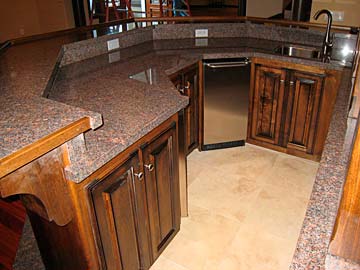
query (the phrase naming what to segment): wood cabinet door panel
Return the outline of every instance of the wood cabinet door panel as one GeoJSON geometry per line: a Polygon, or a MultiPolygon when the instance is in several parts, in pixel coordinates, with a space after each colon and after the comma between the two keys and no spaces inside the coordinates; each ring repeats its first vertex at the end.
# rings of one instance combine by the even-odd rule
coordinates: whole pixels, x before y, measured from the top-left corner
{"type": "Polygon", "coordinates": [[[137,232],[139,228],[137,221],[139,217],[136,208],[134,194],[134,170],[138,171],[138,159],[137,156],[130,159],[104,179],[90,188],[101,241],[101,247],[106,267],[106,269],[119,269],[124,270],[143,269],[144,265],[140,256],[141,243],[137,232]]]}
{"type": "Polygon", "coordinates": [[[284,84],[286,76],[286,71],[281,69],[265,67],[266,66],[257,66],[255,73],[255,82],[254,84],[252,105],[253,111],[251,116],[252,118],[251,135],[254,139],[274,144],[278,144],[279,142],[282,109],[284,93],[284,84]]]}
{"type": "Polygon", "coordinates": [[[185,110],[186,139],[187,154],[193,150],[198,147],[199,127],[198,123],[199,117],[199,101],[198,97],[199,93],[198,78],[198,70],[199,69],[195,68],[184,74],[184,85],[185,85],[184,89],[185,93],[189,98],[189,104],[185,110]]]}
{"type": "Polygon", "coordinates": [[[298,72],[293,72],[291,76],[287,113],[287,117],[285,129],[287,140],[287,147],[292,148],[311,154],[313,153],[313,149],[316,132],[316,126],[317,124],[322,90],[323,78],[319,76],[306,74],[298,72]]]}
{"type": "Polygon", "coordinates": [[[145,147],[143,151],[143,160],[145,168],[145,173],[147,198],[150,228],[153,258],[155,260],[179,229],[180,225],[180,212],[179,189],[178,177],[177,156],[176,133],[175,127],[173,127],[158,138],[145,147]]]}

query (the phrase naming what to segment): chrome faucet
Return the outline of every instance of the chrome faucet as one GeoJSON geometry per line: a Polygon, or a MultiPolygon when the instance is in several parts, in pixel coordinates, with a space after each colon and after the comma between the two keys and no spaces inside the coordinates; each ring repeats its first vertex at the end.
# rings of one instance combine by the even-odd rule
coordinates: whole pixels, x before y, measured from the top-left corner
{"type": "Polygon", "coordinates": [[[325,14],[327,15],[327,26],[325,36],[323,43],[322,51],[322,55],[324,59],[330,57],[331,49],[333,45],[332,38],[330,37],[330,33],[332,22],[332,14],[329,10],[323,9],[318,11],[317,11],[314,16],[314,19],[317,20],[320,15],[325,14]]]}

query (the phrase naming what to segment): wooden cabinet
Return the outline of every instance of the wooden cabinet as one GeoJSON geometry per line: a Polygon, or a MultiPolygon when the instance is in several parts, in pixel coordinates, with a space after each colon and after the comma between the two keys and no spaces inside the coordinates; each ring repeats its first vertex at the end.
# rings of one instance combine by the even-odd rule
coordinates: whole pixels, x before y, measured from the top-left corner
{"type": "Polygon", "coordinates": [[[331,117],[332,110],[336,96],[339,84],[339,73],[331,72],[315,67],[309,67],[298,64],[279,62],[281,61],[271,61],[264,59],[254,58],[252,62],[250,100],[249,109],[248,142],[280,151],[316,160],[320,159],[331,117]]]}
{"type": "Polygon", "coordinates": [[[104,269],[120,269],[125,270],[148,269],[179,230],[180,226],[180,203],[179,186],[178,147],[176,123],[172,121],[172,124],[145,142],[132,154],[105,177],[92,183],[89,188],[91,200],[93,205],[97,241],[102,265],[104,269]]]}
{"type": "Polygon", "coordinates": [[[320,101],[323,88],[323,80],[324,76],[303,73],[295,71],[292,71],[290,77],[287,110],[286,115],[285,136],[286,147],[295,149],[309,154],[313,153],[320,106],[320,101]]]}
{"type": "Polygon", "coordinates": [[[255,72],[254,85],[254,89],[251,96],[253,103],[253,111],[251,115],[251,137],[257,140],[274,144],[278,144],[279,141],[283,101],[284,97],[284,90],[286,71],[281,69],[273,68],[262,66],[258,66],[255,72]]]}
{"type": "Polygon", "coordinates": [[[184,121],[185,123],[185,145],[187,154],[191,153],[195,149],[198,147],[199,143],[199,76],[198,65],[196,64],[178,72],[170,77],[172,81],[178,90],[181,94],[189,97],[189,105],[185,109],[184,121]]]}
{"type": "Polygon", "coordinates": [[[143,159],[145,171],[147,201],[149,212],[149,218],[152,253],[153,259],[156,259],[164,248],[180,229],[180,208],[179,187],[178,174],[174,172],[179,170],[176,154],[176,137],[175,128],[172,128],[148,145],[143,148],[143,159]]]}
{"type": "Polygon", "coordinates": [[[98,230],[100,235],[101,251],[104,265],[106,269],[122,269],[126,270],[145,269],[150,266],[150,257],[148,253],[147,233],[145,223],[143,221],[146,216],[146,207],[143,207],[146,199],[144,195],[145,186],[143,174],[139,166],[139,159],[136,153],[103,180],[95,183],[91,188],[91,194],[95,211],[98,230]]]}

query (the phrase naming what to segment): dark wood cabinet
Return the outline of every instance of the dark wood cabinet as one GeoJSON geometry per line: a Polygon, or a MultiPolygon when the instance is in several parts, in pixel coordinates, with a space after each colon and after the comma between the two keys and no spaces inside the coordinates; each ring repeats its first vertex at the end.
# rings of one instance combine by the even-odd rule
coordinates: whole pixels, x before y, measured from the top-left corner
{"type": "Polygon", "coordinates": [[[103,180],[96,183],[91,187],[91,192],[100,238],[102,256],[104,265],[106,269],[121,269],[125,270],[146,269],[150,267],[150,257],[148,253],[147,233],[145,223],[142,222],[146,216],[144,205],[145,198],[143,191],[145,190],[143,173],[140,168],[138,154],[131,157],[123,164],[103,180]]]}
{"type": "Polygon", "coordinates": [[[176,131],[175,126],[147,145],[143,149],[143,159],[145,174],[147,201],[148,206],[151,242],[153,259],[155,260],[170,241],[180,229],[180,201],[179,192],[178,169],[178,163],[176,131]]]}
{"type": "Polygon", "coordinates": [[[181,94],[189,97],[189,105],[185,109],[184,117],[185,127],[185,141],[186,153],[189,154],[190,153],[199,146],[199,77],[198,64],[189,67],[171,76],[171,80],[175,86],[181,94]]]}
{"type": "Polygon", "coordinates": [[[121,160],[116,167],[104,177],[97,181],[93,181],[88,187],[93,209],[93,215],[95,234],[102,267],[106,269],[118,269],[125,270],[148,269],[179,230],[180,226],[179,166],[177,123],[175,121],[152,135],[139,145],[141,146],[126,158],[121,160]]]}
{"type": "Polygon", "coordinates": [[[339,73],[328,71],[318,68],[305,66],[298,64],[279,62],[281,61],[271,61],[266,59],[254,58],[252,62],[250,98],[249,105],[249,120],[247,142],[262,146],[283,152],[299,156],[316,160],[320,159],[326,137],[326,134],[330,123],[330,119],[339,84],[339,73]]]}
{"type": "Polygon", "coordinates": [[[252,113],[250,114],[251,120],[251,128],[250,126],[251,137],[257,140],[275,144],[279,144],[280,131],[284,93],[284,89],[286,74],[286,70],[262,66],[257,66],[256,68],[254,82],[254,88],[251,95],[252,103],[252,113]]]}
{"type": "Polygon", "coordinates": [[[324,76],[303,73],[301,72],[294,71],[290,73],[289,91],[286,117],[285,132],[285,137],[286,147],[295,149],[310,154],[314,153],[313,152],[316,132],[320,107],[320,101],[322,94],[324,76]]]}

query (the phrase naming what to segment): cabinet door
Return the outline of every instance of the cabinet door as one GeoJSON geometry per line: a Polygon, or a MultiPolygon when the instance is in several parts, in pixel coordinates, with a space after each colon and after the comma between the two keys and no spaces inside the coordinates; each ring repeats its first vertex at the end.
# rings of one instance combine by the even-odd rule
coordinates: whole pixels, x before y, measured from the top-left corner
{"type": "Polygon", "coordinates": [[[320,101],[322,92],[323,76],[303,73],[294,71],[291,74],[287,112],[285,131],[285,142],[287,142],[287,147],[305,152],[309,154],[313,154],[314,141],[316,134],[316,130],[320,105],[320,101]]]}
{"type": "Polygon", "coordinates": [[[254,82],[254,87],[252,95],[252,99],[251,126],[251,137],[257,140],[273,144],[278,144],[279,140],[281,124],[282,110],[284,94],[284,88],[286,76],[286,71],[281,69],[273,68],[262,66],[256,66],[254,82]]]}
{"type": "MultiPolygon", "coordinates": [[[[141,213],[144,208],[145,197],[140,186],[145,184],[139,168],[139,160],[137,155],[131,158],[103,180],[98,182],[90,188],[92,197],[100,240],[100,251],[102,254],[102,261],[106,269],[126,270],[145,269],[150,266],[150,258],[149,247],[147,241],[147,234],[145,224],[145,219],[148,213],[141,213]]],[[[146,191],[144,186],[143,191],[146,191]]]]}
{"type": "Polygon", "coordinates": [[[198,123],[199,119],[199,101],[198,97],[199,93],[198,78],[198,70],[196,66],[195,68],[191,70],[184,74],[184,94],[189,97],[189,104],[185,110],[185,120],[186,134],[185,138],[187,153],[188,154],[198,147],[199,139],[199,127],[198,123]]]}
{"type": "Polygon", "coordinates": [[[143,149],[143,161],[144,165],[148,208],[149,214],[150,231],[153,259],[155,260],[178,231],[180,227],[180,201],[179,196],[178,167],[177,150],[176,127],[175,125],[153,141],[143,149]]]}

